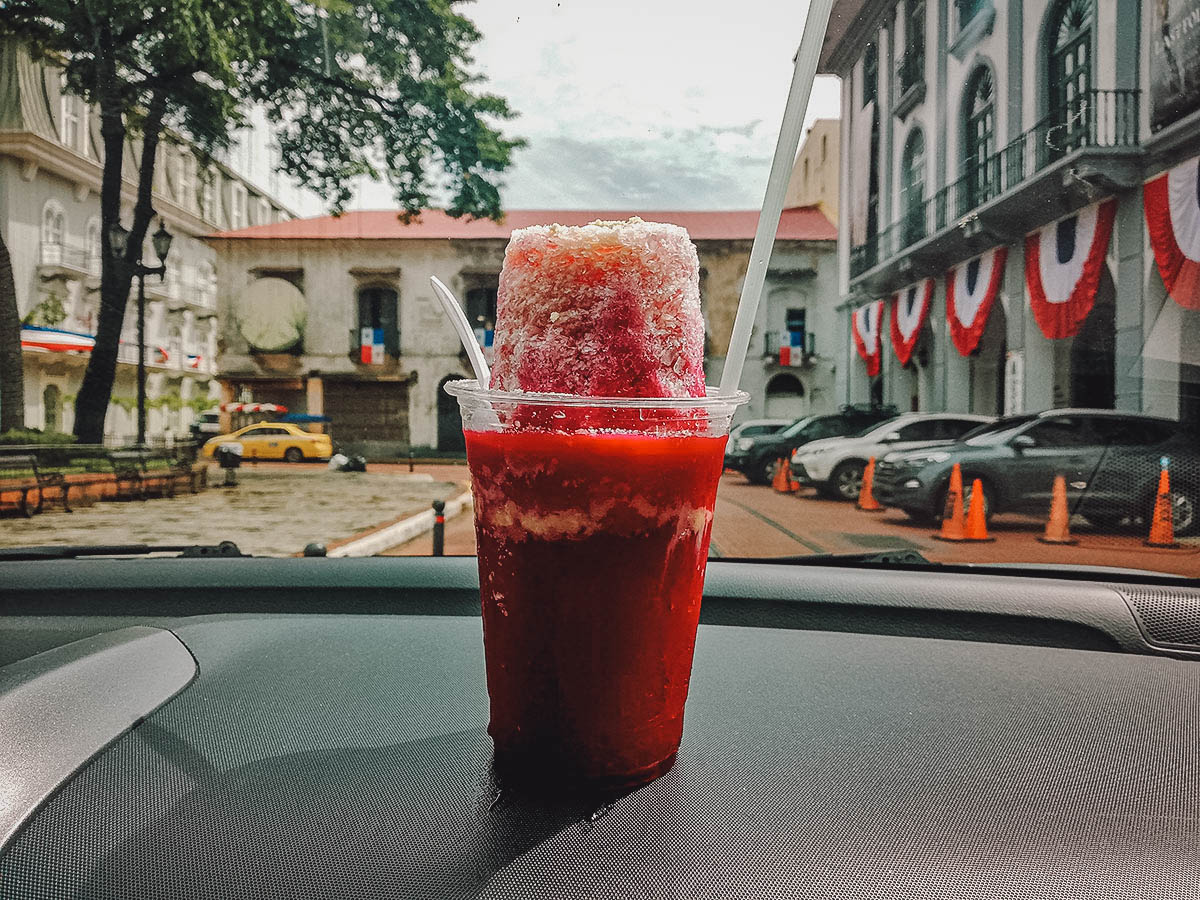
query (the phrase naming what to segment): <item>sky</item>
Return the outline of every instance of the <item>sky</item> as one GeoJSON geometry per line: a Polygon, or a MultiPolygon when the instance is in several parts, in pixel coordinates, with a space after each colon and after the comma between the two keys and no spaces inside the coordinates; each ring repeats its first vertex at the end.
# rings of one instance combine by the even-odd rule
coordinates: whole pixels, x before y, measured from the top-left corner
{"type": "MultiPolygon", "coordinates": [[[[501,199],[508,209],[760,209],[807,6],[803,0],[533,0],[481,0],[459,8],[474,21],[484,37],[474,50],[477,68],[487,79],[486,89],[504,96],[519,114],[503,130],[529,141],[505,176],[501,199]]],[[[838,117],[837,79],[821,77],[815,86],[806,118],[838,117]]],[[[394,207],[386,185],[363,183],[351,208],[394,207]]]]}

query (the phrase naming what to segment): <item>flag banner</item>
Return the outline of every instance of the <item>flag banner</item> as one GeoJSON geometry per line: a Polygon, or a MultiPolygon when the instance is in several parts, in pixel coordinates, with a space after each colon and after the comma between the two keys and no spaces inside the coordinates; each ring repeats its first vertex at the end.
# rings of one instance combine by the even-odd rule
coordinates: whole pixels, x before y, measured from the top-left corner
{"type": "Polygon", "coordinates": [[[94,348],[95,339],[93,335],[41,326],[22,325],[20,335],[22,349],[52,352],[89,352],[94,348]]]}
{"type": "Polygon", "coordinates": [[[1007,247],[997,247],[951,269],[946,276],[946,296],[947,316],[951,337],[960,355],[969,356],[977,347],[999,289],[1007,254],[1007,247]]]}
{"type": "Polygon", "coordinates": [[[934,278],[927,278],[894,294],[891,300],[890,331],[893,348],[898,359],[903,366],[908,364],[922,327],[926,320],[931,306],[934,287],[934,278]]]}
{"type": "Polygon", "coordinates": [[[881,361],[881,338],[884,300],[877,300],[863,305],[854,310],[851,321],[852,336],[855,348],[859,355],[866,363],[867,376],[874,377],[879,374],[881,361]]]}
{"type": "Polygon", "coordinates": [[[201,355],[195,354],[188,354],[186,358],[187,362],[187,367],[191,369],[198,369],[202,363],[203,359],[201,355]]]}
{"type": "Polygon", "coordinates": [[[362,327],[360,334],[361,353],[360,358],[362,364],[369,365],[379,365],[385,363],[384,342],[384,330],[380,328],[362,327]]]}
{"type": "Polygon", "coordinates": [[[1159,272],[1168,293],[1180,307],[1200,311],[1200,156],[1176,166],[1146,183],[1144,187],[1144,206],[1148,232],[1159,272]]]}
{"type": "Polygon", "coordinates": [[[1093,307],[1109,244],[1116,210],[1115,198],[1088,207],[1029,234],[1025,240],[1025,275],[1033,316],[1047,339],[1060,339],[1075,335],[1093,307]]]}
{"type": "Polygon", "coordinates": [[[805,357],[804,346],[805,331],[785,331],[783,335],[783,341],[779,349],[779,363],[783,366],[802,366],[805,357]]]}

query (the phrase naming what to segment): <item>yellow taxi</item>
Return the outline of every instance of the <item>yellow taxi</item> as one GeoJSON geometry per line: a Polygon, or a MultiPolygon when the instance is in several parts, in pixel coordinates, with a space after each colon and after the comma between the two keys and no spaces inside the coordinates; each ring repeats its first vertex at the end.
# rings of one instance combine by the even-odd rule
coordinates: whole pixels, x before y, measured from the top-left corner
{"type": "Polygon", "coordinates": [[[239,429],[231,433],[213,437],[204,444],[201,451],[203,457],[212,458],[217,447],[223,443],[237,443],[242,445],[242,459],[279,460],[298,462],[308,459],[328,459],[332,454],[332,442],[329,435],[311,433],[291,423],[269,422],[259,422],[239,429]]]}

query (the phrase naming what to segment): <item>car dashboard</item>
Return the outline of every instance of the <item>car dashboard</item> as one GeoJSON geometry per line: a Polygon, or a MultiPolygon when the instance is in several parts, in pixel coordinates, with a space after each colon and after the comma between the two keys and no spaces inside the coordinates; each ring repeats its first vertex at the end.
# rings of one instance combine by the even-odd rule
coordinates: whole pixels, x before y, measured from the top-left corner
{"type": "Polygon", "coordinates": [[[511,791],[492,772],[475,561],[471,559],[174,559],[0,562],[0,723],[0,897],[888,897],[1200,897],[1200,590],[1165,579],[1129,582],[984,571],[952,572],[716,561],[709,567],[682,747],[674,769],[646,787],[606,801],[511,791]]]}

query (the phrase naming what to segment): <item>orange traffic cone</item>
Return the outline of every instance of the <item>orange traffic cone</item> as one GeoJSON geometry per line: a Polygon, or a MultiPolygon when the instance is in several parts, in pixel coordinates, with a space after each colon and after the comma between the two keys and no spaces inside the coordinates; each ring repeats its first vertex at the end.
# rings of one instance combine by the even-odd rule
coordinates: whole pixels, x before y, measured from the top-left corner
{"type": "Polygon", "coordinates": [[[995,540],[987,534],[985,507],[985,499],[981,480],[977,478],[973,480],[972,492],[967,513],[964,540],[974,542],[989,542],[995,540]]]}
{"type": "Polygon", "coordinates": [[[777,459],[777,463],[775,469],[775,474],[772,483],[773,489],[778,492],[786,492],[786,486],[784,466],[786,461],[782,457],[777,459]]]}
{"type": "Polygon", "coordinates": [[[1168,471],[1165,464],[1161,471],[1158,489],[1152,517],[1150,532],[1145,544],[1150,547],[1173,548],[1180,546],[1174,540],[1172,502],[1168,471]]]}
{"type": "Polygon", "coordinates": [[[966,535],[962,491],[962,479],[960,465],[955,463],[952,470],[949,487],[947,492],[941,530],[934,538],[940,540],[957,542],[965,540],[966,535]]]}
{"type": "Polygon", "coordinates": [[[883,511],[884,507],[873,497],[873,480],[875,468],[875,457],[871,456],[865,469],[857,503],[858,509],[872,512],[883,511]]]}
{"type": "Polygon", "coordinates": [[[1049,518],[1043,535],[1036,539],[1041,542],[1048,544],[1065,544],[1070,545],[1077,544],[1078,540],[1072,537],[1069,530],[1069,513],[1067,503],[1065,477],[1061,474],[1056,476],[1054,483],[1049,518]]]}
{"type": "Polygon", "coordinates": [[[788,461],[786,463],[787,491],[791,493],[799,492],[801,486],[799,481],[794,478],[790,466],[790,456],[788,461]]]}

